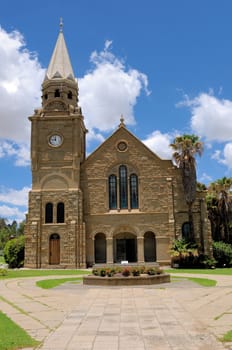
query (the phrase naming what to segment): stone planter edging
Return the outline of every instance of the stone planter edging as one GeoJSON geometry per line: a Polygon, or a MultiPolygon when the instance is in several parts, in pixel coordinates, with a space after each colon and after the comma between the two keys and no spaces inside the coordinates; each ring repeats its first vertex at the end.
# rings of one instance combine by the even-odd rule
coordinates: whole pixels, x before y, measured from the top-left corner
{"type": "Polygon", "coordinates": [[[87,285],[114,286],[123,286],[144,285],[150,285],[157,284],[166,283],[170,282],[170,275],[168,274],[161,274],[157,275],[150,275],[130,276],[126,277],[122,276],[107,277],[107,276],[103,277],[91,275],[85,276],[83,276],[83,284],[87,285]]]}

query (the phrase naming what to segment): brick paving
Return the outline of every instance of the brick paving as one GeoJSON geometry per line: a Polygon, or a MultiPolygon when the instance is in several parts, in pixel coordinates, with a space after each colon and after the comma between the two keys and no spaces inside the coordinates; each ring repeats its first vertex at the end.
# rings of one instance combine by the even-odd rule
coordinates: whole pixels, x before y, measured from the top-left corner
{"type": "Polygon", "coordinates": [[[157,350],[209,350],[232,349],[232,344],[223,344],[216,339],[232,328],[232,278],[228,276],[208,276],[208,278],[217,279],[218,283],[216,287],[203,288],[191,282],[183,280],[156,286],[122,287],[93,287],[68,283],[51,290],[44,290],[36,287],[35,282],[45,277],[5,280],[0,282],[0,309],[4,312],[36,339],[43,342],[38,349],[43,350],[157,350]]]}

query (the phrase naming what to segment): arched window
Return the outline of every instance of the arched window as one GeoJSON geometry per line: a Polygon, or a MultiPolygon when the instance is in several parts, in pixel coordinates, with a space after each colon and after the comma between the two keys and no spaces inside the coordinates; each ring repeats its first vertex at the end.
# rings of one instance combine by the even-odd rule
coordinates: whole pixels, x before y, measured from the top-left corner
{"type": "Polygon", "coordinates": [[[119,168],[119,181],[120,199],[120,207],[121,209],[125,209],[128,208],[128,199],[127,182],[127,170],[126,166],[122,165],[119,168]]]}
{"type": "Polygon", "coordinates": [[[109,178],[109,208],[112,209],[117,209],[117,177],[114,175],[110,175],[109,178]]]}
{"type": "Polygon", "coordinates": [[[54,97],[60,97],[60,93],[59,89],[56,89],[54,95],[54,97]]]}
{"type": "Polygon", "coordinates": [[[147,262],[155,262],[156,260],[156,240],[155,236],[153,232],[146,232],[144,235],[144,261],[147,262]]]}
{"type": "Polygon", "coordinates": [[[57,204],[57,223],[64,223],[64,203],[61,202],[57,204]]]}
{"type": "Polygon", "coordinates": [[[136,174],[131,174],[130,177],[130,201],[131,209],[134,209],[138,208],[138,178],[136,174]]]}
{"type": "Polygon", "coordinates": [[[95,253],[95,263],[106,263],[106,239],[105,234],[101,233],[97,233],[95,237],[94,247],[95,253]]]}
{"type": "Polygon", "coordinates": [[[72,93],[73,92],[69,91],[67,97],[69,98],[67,99],[72,99],[72,93]]]}
{"type": "Polygon", "coordinates": [[[53,204],[51,203],[47,203],[45,209],[45,223],[52,223],[53,221],[53,204]]]}
{"type": "Polygon", "coordinates": [[[184,224],[183,222],[182,229],[182,238],[186,240],[186,241],[190,241],[191,237],[190,223],[189,222],[185,222],[184,224]]]}

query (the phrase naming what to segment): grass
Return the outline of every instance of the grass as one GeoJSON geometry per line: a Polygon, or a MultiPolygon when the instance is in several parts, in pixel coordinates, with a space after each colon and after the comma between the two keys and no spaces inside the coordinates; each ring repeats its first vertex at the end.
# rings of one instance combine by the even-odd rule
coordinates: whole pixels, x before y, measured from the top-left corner
{"type": "Polygon", "coordinates": [[[200,274],[219,275],[232,275],[232,268],[225,268],[207,269],[185,269],[179,268],[177,269],[165,269],[165,272],[173,274],[176,273],[183,273],[200,274]]]}
{"type": "Polygon", "coordinates": [[[228,332],[224,334],[222,338],[220,338],[220,341],[225,342],[232,342],[232,330],[228,331],[228,332]]]}
{"type": "Polygon", "coordinates": [[[18,269],[14,270],[9,269],[7,272],[7,276],[0,276],[0,280],[3,279],[11,278],[32,277],[49,276],[53,276],[73,275],[79,275],[88,274],[91,272],[84,270],[39,270],[41,269],[35,270],[21,270],[23,269],[16,270],[18,269]]]}
{"type": "Polygon", "coordinates": [[[189,280],[200,285],[204,287],[212,287],[216,286],[217,282],[215,280],[203,278],[183,277],[178,277],[180,276],[176,277],[174,277],[176,276],[172,277],[172,281],[175,281],[183,279],[188,280],[189,280]]]}
{"type": "Polygon", "coordinates": [[[5,350],[14,350],[27,347],[33,347],[38,346],[39,342],[30,337],[22,328],[17,325],[9,318],[3,313],[0,311],[0,349],[5,350]]]}
{"type": "Polygon", "coordinates": [[[5,262],[4,257],[2,256],[0,256],[0,264],[4,264],[5,262]]]}
{"type": "Polygon", "coordinates": [[[82,278],[64,278],[60,279],[55,279],[47,280],[43,280],[36,282],[36,285],[41,288],[46,289],[50,289],[58,286],[64,283],[69,282],[76,282],[80,283],[82,280],[82,278]]]}

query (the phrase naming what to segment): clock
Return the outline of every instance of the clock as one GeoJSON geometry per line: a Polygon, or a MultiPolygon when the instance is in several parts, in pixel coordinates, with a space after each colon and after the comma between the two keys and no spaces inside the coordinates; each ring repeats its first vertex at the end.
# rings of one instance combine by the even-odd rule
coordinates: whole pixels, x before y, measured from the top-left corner
{"type": "Polygon", "coordinates": [[[50,136],[49,139],[49,145],[54,146],[52,147],[57,147],[61,145],[63,140],[62,136],[57,134],[54,134],[50,136]]]}

